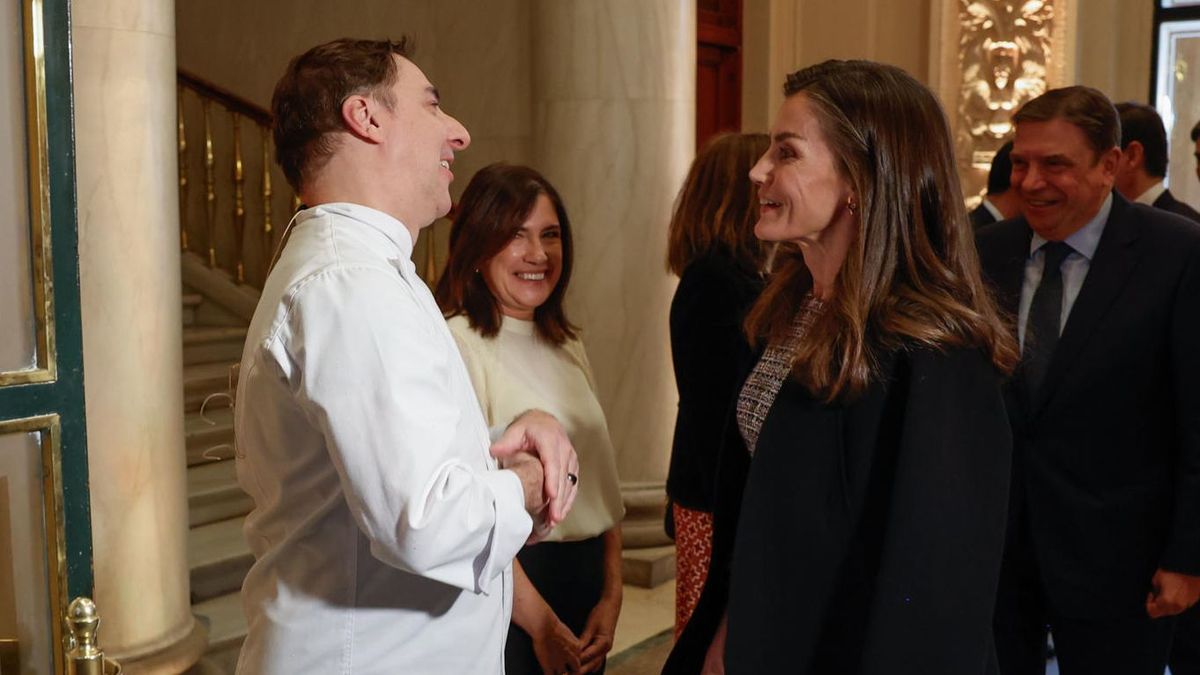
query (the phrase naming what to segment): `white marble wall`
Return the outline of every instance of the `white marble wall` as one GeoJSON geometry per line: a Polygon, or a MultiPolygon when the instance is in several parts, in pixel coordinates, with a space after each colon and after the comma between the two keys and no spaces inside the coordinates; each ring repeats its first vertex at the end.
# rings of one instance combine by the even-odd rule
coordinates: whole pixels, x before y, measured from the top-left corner
{"type": "Polygon", "coordinates": [[[667,313],[676,280],[665,271],[666,228],[672,204],[693,155],[696,3],[686,0],[534,0],[533,11],[534,163],[561,192],[574,227],[577,255],[567,303],[570,316],[582,329],[618,456],[618,467],[623,483],[664,481],[677,402],[670,360],[667,313]]]}
{"type": "Polygon", "coordinates": [[[1153,32],[1153,3],[1122,0],[1075,0],[1070,4],[1074,15],[1067,20],[1076,33],[1074,44],[1076,49],[1067,65],[1069,73],[1073,73],[1075,82],[1100,89],[1115,102],[1130,100],[1145,102],[1149,96],[1151,55],[1153,32]]]}
{"type": "MultiPolygon", "coordinates": [[[[73,5],[73,47],[81,297],[96,601],[102,617],[102,640],[107,653],[132,665],[145,654],[169,652],[197,629],[190,611],[186,547],[187,519],[182,414],[181,298],[175,171],[175,64],[174,3],[170,0],[97,0],[73,5]]],[[[198,655],[182,654],[173,663],[177,673],[198,655]]]]}
{"type": "Polygon", "coordinates": [[[766,131],[783,99],[782,86],[787,74],[830,58],[860,58],[880,61],[901,67],[923,82],[929,83],[931,55],[939,53],[931,48],[930,13],[940,0],[782,0],[745,0],[743,6],[744,32],[743,87],[743,130],[766,131]]]}

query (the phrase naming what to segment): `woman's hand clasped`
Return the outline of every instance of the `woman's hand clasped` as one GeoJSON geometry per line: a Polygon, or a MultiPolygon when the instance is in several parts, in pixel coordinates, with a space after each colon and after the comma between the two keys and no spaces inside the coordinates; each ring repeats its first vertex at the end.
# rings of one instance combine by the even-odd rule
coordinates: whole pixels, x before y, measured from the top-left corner
{"type": "Polygon", "coordinates": [[[580,656],[581,642],[562,621],[551,613],[541,630],[531,636],[535,655],[545,675],[575,674],[580,672],[580,656]]]}
{"type": "Polygon", "coordinates": [[[604,597],[596,605],[590,613],[580,640],[582,650],[580,657],[582,673],[594,672],[604,664],[608,652],[612,649],[615,629],[621,606],[621,598],[604,597]]]}

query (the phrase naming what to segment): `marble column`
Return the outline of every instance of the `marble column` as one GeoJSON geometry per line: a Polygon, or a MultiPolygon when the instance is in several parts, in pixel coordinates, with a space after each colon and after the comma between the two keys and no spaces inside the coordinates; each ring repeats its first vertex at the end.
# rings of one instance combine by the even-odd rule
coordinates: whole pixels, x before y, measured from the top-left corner
{"type": "Polygon", "coordinates": [[[573,225],[576,247],[575,265],[567,302],[570,318],[581,327],[617,453],[618,468],[631,511],[646,500],[647,491],[663,493],[677,403],[668,340],[668,311],[676,280],[665,269],[666,231],[672,204],[694,153],[696,3],[690,0],[536,0],[533,7],[534,163],[561,192],[573,225]]]}
{"type": "Polygon", "coordinates": [[[73,52],[81,295],[96,602],[102,618],[102,641],[108,655],[122,661],[126,673],[179,673],[195,662],[206,645],[205,631],[190,613],[186,536],[188,530],[182,414],[181,294],[175,144],[175,17],[173,0],[95,0],[73,4],[73,52]]]}

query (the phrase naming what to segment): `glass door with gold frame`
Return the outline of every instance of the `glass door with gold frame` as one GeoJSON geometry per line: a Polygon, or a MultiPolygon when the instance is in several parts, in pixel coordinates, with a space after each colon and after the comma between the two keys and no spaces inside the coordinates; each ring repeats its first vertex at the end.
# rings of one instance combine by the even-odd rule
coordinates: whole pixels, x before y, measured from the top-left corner
{"type": "Polygon", "coordinates": [[[72,99],[69,63],[69,0],[19,0],[0,4],[0,428],[0,673],[64,673],[64,618],[69,598],[92,593],[92,560],[84,408],[74,165],[72,99]]]}

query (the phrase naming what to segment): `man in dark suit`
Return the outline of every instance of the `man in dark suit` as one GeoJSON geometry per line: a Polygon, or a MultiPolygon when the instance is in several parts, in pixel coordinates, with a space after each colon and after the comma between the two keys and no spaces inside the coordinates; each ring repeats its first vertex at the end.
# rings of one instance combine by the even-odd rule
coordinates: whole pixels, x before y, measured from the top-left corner
{"type": "Polygon", "coordinates": [[[1168,165],[1168,148],[1167,135],[1161,118],[1155,109],[1147,105],[1131,102],[1126,102],[1115,105],[1120,117],[1122,153],[1117,172],[1115,187],[1126,199],[1172,212],[1200,223],[1200,212],[1174,197],[1164,183],[1168,165]]]}
{"type": "Polygon", "coordinates": [[[987,226],[977,234],[982,267],[1017,322],[1022,363],[1005,390],[1015,442],[1010,521],[996,610],[997,649],[1003,675],[1044,674],[1047,625],[1053,633],[1061,675],[1162,675],[1177,615],[1200,597],[1200,349],[1200,228],[1172,214],[1130,202],[1112,191],[1120,155],[1118,114],[1104,95],[1088,87],[1049,90],[1016,113],[1012,181],[1021,199],[1023,217],[987,226]]]}
{"type": "Polygon", "coordinates": [[[1019,216],[1019,200],[1010,184],[1011,165],[1010,156],[1013,142],[1007,141],[996,153],[992,160],[987,183],[987,193],[981,204],[969,213],[969,217],[975,230],[991,223],[1019,216]]]}

